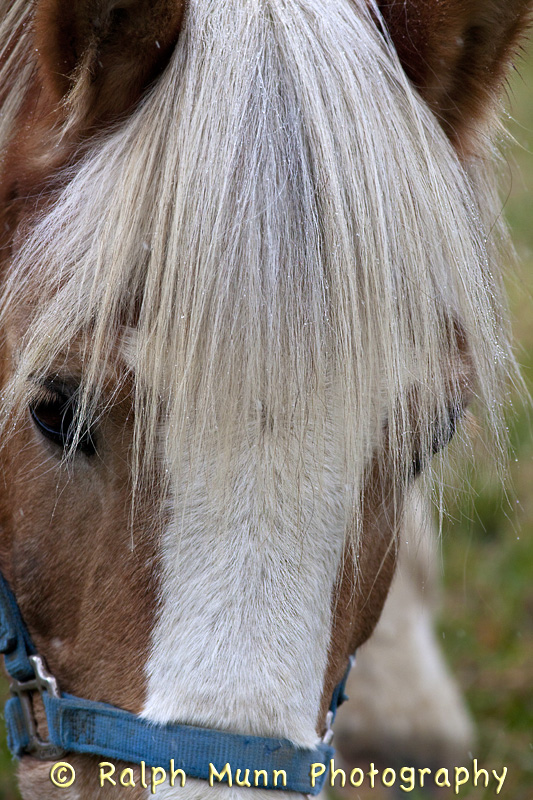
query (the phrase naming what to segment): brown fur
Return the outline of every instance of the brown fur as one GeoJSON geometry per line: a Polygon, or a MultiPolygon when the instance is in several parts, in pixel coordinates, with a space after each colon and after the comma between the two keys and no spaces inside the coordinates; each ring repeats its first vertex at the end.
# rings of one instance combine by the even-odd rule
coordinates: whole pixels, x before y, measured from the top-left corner
{"type": "Polygon", "coordinates": [[[396,493],[385,476],[375,467],[369,477],[365,499],[364,524],[358,568],[360,577],[358,583],[354,585],[354,555],[349,547],[345,550],[342,569],[333,600],[333,623],[329,653],[329,658],[317,727],[320,734],[324,733],[325,718],[330,704],[333,691],[345,672],[349,656],[369,638],[380,616],[394,574],[397,544],[396,537],[402,514],[402,496],[396,493]]]}
{"type": "MultiPolygon", "coordinates": [[[[53,449],[27,419],[0,454],[3,483],[0,505],[0,566],[12,584],[34,640],[64,690],[88,698],[110,702],[134,712],[141,709],[145,692],[144,671],[153,620],[157,578],[157,539],[150,497],[140,499],[132,529],[129,520],[128,435],[132,425],[130,399],[124,391],[111,407],[100,436],[107,458],[70,478],[53,449]],[[137,547],[129,547],[132,534],[137,547]]],[[[3,256],[8,261],[10,244],[22,221],[36,212],[34,194],[54,187],[58,166],[75,158],[81,131],[88,137],[99,126],[127,112],[166,65],[179,32],[185,3],[175,1],[39,0],[36,5],[35,30],[38,72],[19,119],[18,136],[6,158],[0,195],[3,256]],[[64,123],[66,114],[76,135],[67,137],[59,157],[52,157],[46,136],[64,123]]],[[[455,146],[462,151],[473,143],[478,123],[491,112],[494,93],[500,88],[531,4],[523,0],[414,2],[381,2],[381,9],[406,71],[437,115],[455,146]]],[[[360,562],[361,583],[353,587],[353,558],[347,551],[335,598],[330,654],[318,727],[321,731],[331,692],[344,671],[348,654],[370,636],[385,600],[395,565],[395,534],[401,513],[401,497],[396,497],[385,476],[376,471],[369,478],[360,562]]],[[[24,795],[30,799],[50,792],[46,767],[24,760],[24,795]]],[[[25,309],[17,309],[1,351],[1,380],[3,386],[12,367],[8,341],[17,341],[25,330],[25,309]]],[[[76,758],[73,762],[86,775],[85,786],[94,760],[76,758]]],[[[74,376],[81,370],[74,351],[69,357],[68,372],[74,376]]]]}
{"type": "MultiPolygon", "coordinates": [[[[130,528],[130,488],[127,443],[132,424],[129,397],[126,389],[108,412],[99,437],[100,454],[90,466],[61,467],[56,447],[42,438],[28,418],[1,453],[1,470],[5,480],[0,498],[1,568],[12,586],[39,653],[44,654],[50,671],[56,676],[61,690],[86,698],[108,702],[133,712],[139,712],[144,705],[145,689],[144,666],[148,656],[158,582],[158,518],[149,498],[140,498],[134,522],[130,528]]],[[[26,798],[50,796],[49,766],[27,758],[21,763],[21,784],[26,798]]],[[[85,796],[106,796],[106,791],[97,792],[98,758],[67,757],[77,770],[76,789],[87,787],[85,796]]],[[[79,375],[79,361],[72,357],[60,367],[63,377],[79,375]]],[[[41,734],[46,730],[42,709],[36,709],[41,734]]],[[[11,333],[22,330],[15,320],[11,333]]],[[[10,365],[4,349],[4,368],[10,365]]],[[[132,796],[142,796],[139,787],[132,796]]]]}
{"type": "MultiPolygon", "coordinates": [[[[343,676],[349,656],[364,644],[372,634],[381,614],[392,580],[396,564],[400,530],[403,523],[404,487],[396,487],[377,461],[368,476],[366,484],[361,552],[357,554],[359,581],[354,585],[354,555],[348,547],[345,551],[342,568],[332,601],[333,611],[333,624],[330,643],[329,656],[317,730],[322,733],[333,690],[343,676]]],[[[457,348],[456,362],[450,361],[450,403],[457,404],[454,386],[461,390],[460,407],[454,406],[454,410],[459,414],[464,413],[469,403],[473,400],[472,387],[475,380],[474,371],[465,333],[457,322],[453,333],[457,348]]],[[[412,399],[412,426],[415,431],[420,422],[416,397],[412,399]]],[[[440,446],[446,445],[446,432],[441,432],[444,437],[440,446]]],[[[442,435],[436,431],[436,440],[442,435]]]]}
{"type": "Polygon", "coordinates": [[[493,113],[501,90],[531,14],[532,3],[528,0],[379,0],[378,4],[405,70],[436,115],[454,145],[459,151],[469,153],[478,145],[486,123],[493,113]]]}
{"type": "Polygon", "coordinates": [[[173,50],[180,30],[185,4],[184,0],[86,0],[82,2],[69,0],[42,0],[37,5],[35,20],[35,39],[43,86],[57,102],[66,99],[68,111],[79,125],[85,126],[110,120],[126,112],[139,98],[147,86],[163,69],[173,50]]]}
{"type": "Polygon", "coordinates": [[[347,690],[350,700],[340,710],[335,723],[335,743],[338,750],[336,761],[341,759],[355,767],[373,761],[384,766],[407,764],[438,768],[462,764],[475,746],[475,739],[468,713],[440,652],[438,632],[429,630],[439,605],[439,585],[438,532],[430,522],[431,509],[414,487],[408,499],[401,531],[398,561],[390,592],[376,628],[368,642],[357,653],[356,664],[348,679],[347,690]]]}

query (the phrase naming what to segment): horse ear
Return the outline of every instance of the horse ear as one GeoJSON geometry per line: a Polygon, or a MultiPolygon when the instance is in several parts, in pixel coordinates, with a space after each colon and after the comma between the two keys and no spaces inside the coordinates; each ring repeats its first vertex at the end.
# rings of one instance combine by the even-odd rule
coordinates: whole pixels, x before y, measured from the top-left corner
{"type": "Polygon", "coordinates": [[[75,118],[82,126],[106,120],[123,113],[137,101],[146,87],[166,65],[175,46],[181,25],[185,0],[37,0],[35,15],[35,43],[43,84],[52,96],[53,101],[65,101],[71,118],[75,118]]]}
{"type": "Polygon", "coordinates": [[[497,100],[527,25],[531,20],[533,0],[401,0],[376,0],[406,73],[437,116],[453,144],[461,151],[469,150],[497,105],[497,100]]]}

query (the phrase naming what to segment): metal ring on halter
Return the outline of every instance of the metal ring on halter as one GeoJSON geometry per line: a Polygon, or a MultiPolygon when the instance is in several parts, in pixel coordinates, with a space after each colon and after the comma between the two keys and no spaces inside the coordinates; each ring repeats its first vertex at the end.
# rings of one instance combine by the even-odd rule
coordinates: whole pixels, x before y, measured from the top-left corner
{"type": "Polygon", "coordinates": [[[61,698],[56,679],[48,671],[42,658],[37,655],[31,655],[28,659],[34,671],[35,678],[27,681],[19,681],[13,678],[10,687],[10,693],[19,698],[25,725],[29,740],[26,750],[27,753],[41,760],[55,760],[65,755],[65,750],[60,747],[42,739],[38,733],[33,706],[32,693],[36,691],[42,696],[45,692],[56,698],[61,698]]]}

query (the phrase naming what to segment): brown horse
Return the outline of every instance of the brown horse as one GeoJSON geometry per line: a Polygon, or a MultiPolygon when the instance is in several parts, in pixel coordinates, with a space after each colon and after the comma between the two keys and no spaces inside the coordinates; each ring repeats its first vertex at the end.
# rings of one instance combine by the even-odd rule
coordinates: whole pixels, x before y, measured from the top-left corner
{"type": "MultiPolygon", "coordinates": [[[[505,383],[513,368],[498,269],[504,238],[492,171],[499,94],[531,11],[531,0],[188,0],[0,0],[0,37],[2,497],[0,565],[34,642],[63,694],[114,705],[160,730],[178,723],[253,737],[282,738],[304,752],[316,748],[325,731],[332,693],[345,672],[349,655],[371,635],[394,573],[398,533],[414,479],[451,437],[467,404],[476,396],[498,443],[505,383]]],[[[19,778],[24,798],[108,798],[122,790],[99,774],[100,752],[64,756],[77,772],[71,787],[58,790],[50,780],[50,764],[23,754],[19,778]]],[[[160,797],[202,797],[229,789],[188,778],[185,787],[159,786],[160,797]]],[[[115,776],[134,798],[149,796],[137,767],[116,764],[115,776]]],[[[47,739],[45,712],[37,695],[32,709],[39,739],[47,739]]]]}

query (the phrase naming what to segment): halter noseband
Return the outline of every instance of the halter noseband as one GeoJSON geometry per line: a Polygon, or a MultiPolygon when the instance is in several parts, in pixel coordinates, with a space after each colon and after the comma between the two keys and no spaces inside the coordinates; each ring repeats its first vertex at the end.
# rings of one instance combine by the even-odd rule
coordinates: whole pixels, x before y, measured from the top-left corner
{"type": "Polygon", "coordinates": [[[311,765],[322,764],[326,766],[335,753],[330,744],[333,733],[331,727],[338,707],[346,698],[344,691],[352,660],[345,675],[335,689],[327,716],[327,732],[314,750],[298,748],[290,740],[237,734],[182,724],[158,724],[108,704],[82,699],[59,691],[56,680],[47,670],[32,641],[12,591],[0,572],[0,652],[4,655],[5,667],[12,680],[10,688],[13,696],[6,702],[5,713],[9,749],[16,757],[31,755],[42,760],[58,760],[67,752],[96,755],[125,762],[158,765],[174,760],[175,767],[183,770],[186,776],[209,780],[211,764],[220,774],[226,764],[266,771],[267,784],[259,788],[279,789],[312,795],[320,793],[327,776],[327,769],[311,782],[311,765]],[[44,741],[39,737],[33,711],[32,695],[39,691],[45,711],[50,740],[44,741]],[[272,775],[275,770],[283,770],[286,775],[286,785],[272,785],[272,775]]]}

